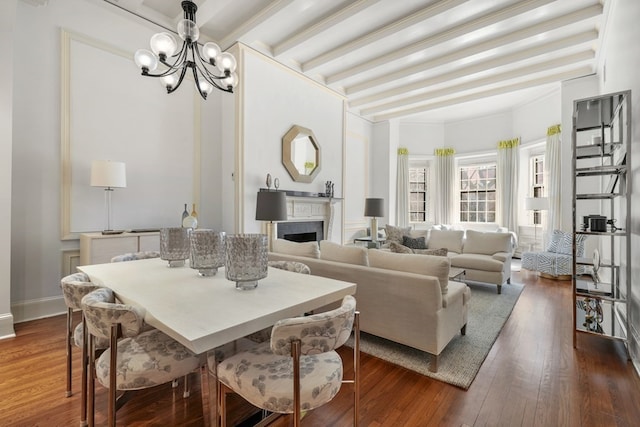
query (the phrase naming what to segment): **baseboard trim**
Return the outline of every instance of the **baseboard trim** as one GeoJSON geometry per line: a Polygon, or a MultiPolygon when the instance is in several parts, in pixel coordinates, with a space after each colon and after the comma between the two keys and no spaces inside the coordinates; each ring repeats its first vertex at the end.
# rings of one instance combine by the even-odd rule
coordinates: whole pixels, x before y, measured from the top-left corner
{"type": "Polygon", "coordinates": [[[0,340],[15,337],[15,333],[13,325],[14,325],[14,319],[12,313],[6,313],[1,315],[0,316],[0,340]]]}
{"type": "Polygon", "coordinates": [[[14,319],[14,323],[21,323],[27,321],[50,317],[66,313],[66,306],[62,296],[55,297],[45,298],[42,299],[25,301],[13,304],[11,307],[14,319]]]}

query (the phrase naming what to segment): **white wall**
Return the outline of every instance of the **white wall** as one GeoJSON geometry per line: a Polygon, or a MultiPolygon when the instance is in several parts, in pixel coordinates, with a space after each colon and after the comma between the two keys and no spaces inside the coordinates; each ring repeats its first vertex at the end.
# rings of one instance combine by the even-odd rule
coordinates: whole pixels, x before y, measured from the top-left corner
{"type": "MultiPolygon", "coordinates": [[[[59,281],[63,273],[65,256],[77,256],[78,240],[61,241],[61,118],[61,28],[66,29],[129,53],[148,45],[150,38],[159,28],[106,3],[81,0],[49,1],[46,6],[36,7],[21,1],[17,2],[15,28],[20,28],[21,37],[9,42],[14,46],[14,63],[2,70],[14,68],[13,78],[7,79],[13,88],[13,131],[12,172],[13,185],[11,193],[11,306],[16,321],[51,315],[64,310],[59,281]]],[[[194,129],[193,108],[187,126],[190,135],[201,134],[201,155],[199,163],[194,159],[189,165],[172,172],[191,177],[201,163],[202,182],[190,182],[175,209],[176,225],[184,205],[196,198],[202,200],[198,209],[202,225],[217,228],[220,224],[220,124],[221,93],[215,93],[206,103],[189,94],[189,102],[200,102],[202,128],[199,132],[194,129]],[[200,190],[204,193],[201,197],[193,192],[200,190]]],[[[131,119],[126,125],[121,122],[111,122],[105,116],[103,124],[97,119],[96,132],[122,131],[140,118],[145,118],[157,105],[134,109],[126,102],[116,106],[131,119]]],[[[131,59],[131,74],[140,79],[140,85],[153,84],[162,96],[159,102],[173,103],[172,95],[164,95],[159,83],[143,78],[131,59]]],[[[149,171],[156,171],[158,166],[153,159],[164,154],[152,144],[148,153],[141,157],[141,165],[149,171]]],[[[186,142],[152,132],[158,148],[167,143],[175,145],[186,142]]],[[[156,117],[159,123],[168,126],[186,122],[170,117],[156,117]]],[[[154,204],[154,197],[163,197],[163,188],[150,188],[149,204],[154,204]]],[[[136,139],[114,138],[107,144],[136,144],[136,139]]],[[[82,98],[98,105],[106,99],[95,96],[82,98]]],[[[194,91],[186,81],[179,92],[194,91]]],[[[74,110],[93,107],[89,105],[73,105],[74,110]]],[[[103,67],[109,67],[109,55],[105,54],[103,67]]],[[[100,83],[118,86],[119,81],[105,82],[103,78],[100,83]]],[[[2,173],[12,169],[2,167],[2,173]]],[[[3,263],[10,257],[1,257],[3,263]]],[[[99,221],[104,219],[102,210],[99,221]]],[[[185,143],[193,144],[193,138],[185,143]]],[[[83,141],[71,141],[79,145],[83,141]]]]}
{"type": "MultiPolygon", "coordinates": [[[[256,194],[259,188],[265,188],[265,178],[269,172],[273,179],[279,178],[281,190],[292,190],[321,193],[325,191],[325,181],[334,182],[335,197],[341,198],[343,193],[343,147],[345,123],[344,100],[342,96],[322,86],[308,78],[277,63],[271,59],[247,47],[241,47],[244,52],[240,83],[244,87],[240,114],[242,134],[240,140],[243,150],[242,188],[243,210],[241,214],[244,232],[251,233],[260,232],[263,224],[255,219],[256,194]],[[312,183],[294,182],[282,164],[282,137],[295,124],[313,130],[321,150],[321,170],[312,183]]],[[[342,203],[334,204],[336,218],[330,239],[337,242],[342,241],[342,203]]]]}
{"type": "MultiPolygon", "coordinates": [[[[10,306],[11,276],[11,228],[12,164],[13,126],[12,121],[13,115],[12,111],[13,93],[13,75],[14,71],[11,63],[0,68],[0,121],[0,338],[6,338],[14,335],[13,322],[13,317],[10,306]]],[[[17,0],[0,1],[0,50],[8,59],[13,56],[14,48],[16,5],[17,0]]]]}
{"type": "Polygon", "coordinates": [[[638,22],[640,15],[640,2],[633,0],[612,0],[611,7],[603,43],[603,53],[599,74],[602,93],[607,93],[628,90],[632,90],[632,121],[631,176],[629,180],[632,186],[631,207],[631,278],[632,288],[630,317],[632,325],[632,336],[630,344],[630,352],[637,370],[640,371],[640,265],[636,262],[640,254],[640,102],[640,80],[637,73],[640,68],[640,49],[637,44],[640,39],[640,26],[638,22]]]}
{"type": "MultiPolygon", "coordinates": [[[[560,123],[561,117],[561,95],[560,86],[557,89],[552,91],[548,94],[534,101],[521,106],[513,110],[513,129],[515,133],[514,137],[520,137],[523,144],[545,140],[547,129],[551,126],[560,123]]],[[[564,136],[569,135],[569,128],[564,136]]]]}
{"type": "Polygon", "coordinates": [[[408,148],[410,156],[432,156],[435,148],[443,147],[445,139],[445,125],[442,123],[426,123],[402,122],[400,125],[400,141],[401,147],[408,148]]]}
{"type": "Polygon", "coordinates": [[[484,116],[472,119],[454,122],[449,122],[445,124],[444,137],[444,147],[455,148],[456,155],[460,155],[491,150],[497,150],[497,145],[499,141],[512,139],[519,136],[513,125],[513,114],[510,110],[502,113],[484,116]]]}

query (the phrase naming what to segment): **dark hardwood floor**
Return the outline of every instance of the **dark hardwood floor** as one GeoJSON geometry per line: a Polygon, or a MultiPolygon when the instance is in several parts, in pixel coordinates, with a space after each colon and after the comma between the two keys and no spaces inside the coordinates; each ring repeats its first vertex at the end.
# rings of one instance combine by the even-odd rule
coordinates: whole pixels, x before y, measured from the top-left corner
{"type": "MultiPolygon", "coordinates": [[[[527,284],[513,312],[468,391],[433,380],[362,353],[361,404],[361,421],[364,426],[635,426],[640,424],[640,381],[620,342],[584,335],[579,336],[577,350],[572,347],[571,283],[540,279],[532,273],[516,274],[515,281],[527,284]]],[[[74,348],[74,396],[65,399],[65,383],[64,316],[16,324],[16,338],[0,341],[0,426],[79,426],[79,350],[74,348]]],[[[199,377],[193,374],[191,398],[182,399],[181,388],[173,389],[167,385],[144,391],[133,397],[118,413],[118,425],[137,426],[203,426],[199,377]]],[[[345,385],[337,397],[329,404],[310,413],[303,421],[304,426],[350,426],[352,420],[350,386],[345,385]]],[[[106,420],[105,392],[99,385],[96,420],[103,426],[106,420]]],[[[351,372],[350,349],[344,348],[340,351],[346,361],[348,376],[351,372]]],[[[285,418],[273,424],[277,426],[288,425],[285,418]]]]}

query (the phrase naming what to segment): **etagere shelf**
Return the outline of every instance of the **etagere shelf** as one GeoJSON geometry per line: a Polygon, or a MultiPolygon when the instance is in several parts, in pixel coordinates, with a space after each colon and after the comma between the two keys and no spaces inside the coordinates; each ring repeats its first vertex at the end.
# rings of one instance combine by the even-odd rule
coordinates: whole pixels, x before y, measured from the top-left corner
{"type": "Polygon", "coordinates": [[[631,295],[630,222],[630,189],[627,172],[631,170],[630,161],[631,113],[631,91],[623,91],[574,101],[572,139],[573,202],[573,258],[572,267],[574,335],[573,342],[575,348],[579,332],[627,341],[629,328],[628,299],[631,295]],[[594,249],[591,257],[576,257],[578,244],[594,249]],[[606,260],[600,260],[600,253],[605,254],[606,260]]]}

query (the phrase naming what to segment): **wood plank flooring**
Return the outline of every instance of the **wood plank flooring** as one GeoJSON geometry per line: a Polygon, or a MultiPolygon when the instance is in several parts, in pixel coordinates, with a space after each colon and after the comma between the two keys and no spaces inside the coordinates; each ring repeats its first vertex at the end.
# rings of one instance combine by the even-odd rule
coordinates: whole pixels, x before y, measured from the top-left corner
{"type": "MultiPolygon", "coordinates": [[[[640,422],[640,382],[620,342],[583,335],[579,336],[577,350],[572,347],[571,283],[538,278],[534,273],[516,273],[515,281],[527,284],[513,312],[468,391],[433,380],[362,353],[361,404],[361,425],[369,427],[394,426],[637,426],[640,422]]],[[[79,384],[80,380],[79,349],[74,349],[74,396],[65,399],[65,382],[64,315],[16,325],[16,338],[0,341],[0,426],[79,426],[79,384]]],[[[192,396],[183,400],[181,388],[173,389],[167,385],[144,391],[133,397],[118,413],[118,425],[135,426],[202,426],[203,422],[199,377],[192,374],[192,396]]],[[[311,412],[303,421],[303,426],[350,426],[352,421],[351,387],[346,385],[330,404],[311,412]]],[[[96,421],[102,426],[106,420],[105,391],[98,386],[96,421]]],[[[350,349],[344,347],[341,351],[347,367],[346,376],[351,374],[350,349]]],[[[288,425],[287,418],[274,422],[277,427],[288,425]]]]}

